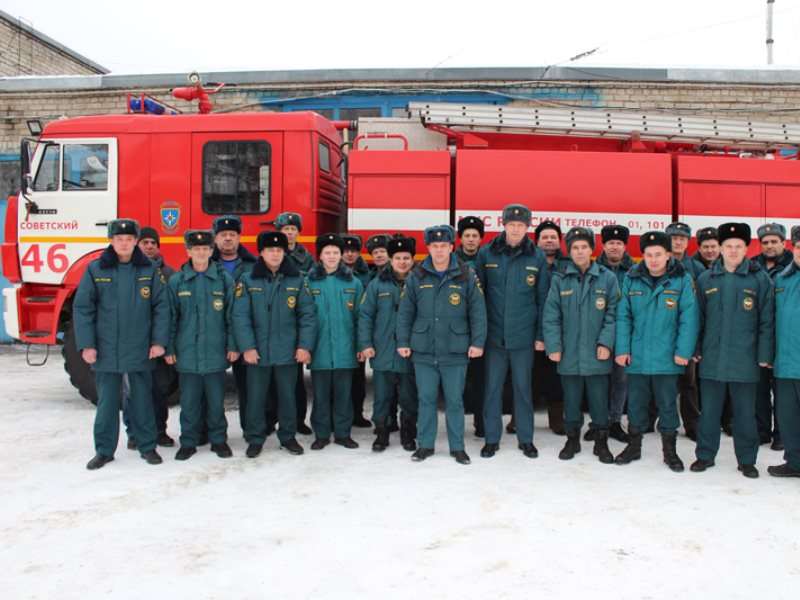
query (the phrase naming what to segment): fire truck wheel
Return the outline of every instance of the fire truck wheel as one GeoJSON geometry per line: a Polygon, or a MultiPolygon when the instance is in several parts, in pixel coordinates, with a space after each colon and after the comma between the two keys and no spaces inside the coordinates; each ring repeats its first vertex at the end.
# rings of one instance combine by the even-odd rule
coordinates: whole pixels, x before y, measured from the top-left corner
{"type": "MultiPolygon", "coordinates": [[[[82,358],[81,354],[77,349],[72,321],[66,324],[64,335],[64,342],[62,348],[62,355],[64,359],[64,367],[69,377],[71,383],[78,391],[82,397],[96,404],[98,399],[94,373],[86,362],[82,358]]],[[[179,403],[178,374],[175,368],[160,362],[154,373],[155,380],[161,388],[167,390],[167,401],[169,406],[174,406],[179,403]]]]}
{"type": "Polygon", "coordinates": [[[77,350],[73,325],[71,321],[66,324],[63,338],[62,355],[64,359],[64,366],[65,370],[69,376],[70,382],[78,391],[82,397],[96,404],[98,399],[95,380],[95,376],[89,365],[82,358],[81,353],[77,350]]]}

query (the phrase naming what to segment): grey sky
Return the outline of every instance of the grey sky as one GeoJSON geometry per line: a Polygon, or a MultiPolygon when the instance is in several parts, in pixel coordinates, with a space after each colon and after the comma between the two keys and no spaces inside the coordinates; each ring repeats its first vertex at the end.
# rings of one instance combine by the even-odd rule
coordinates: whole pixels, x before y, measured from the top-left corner
{"type": "MultiPolygon", "coordinates": [[[[202,71],[331,68],[470,66],[620,65],[761,67],[766,65],[766,0],[614,0],[603,2],[583,0],[507,0],[491,3],[473,0],[405,3],[357,0],[263,3],[241,0],[208,3],[211,8],[203,11],[201,1],[133,2],[82,0],[67,2],[52,0],[5,0],[1,9],[15,17],[22,17],[36,29],[116,73],[145,73],[202,71]],[[594,50],[594,54],[570,63],[570,58],[594,50]]],[[[800,0],[775,0],[775,64],[800,68],[800,0]]]]}

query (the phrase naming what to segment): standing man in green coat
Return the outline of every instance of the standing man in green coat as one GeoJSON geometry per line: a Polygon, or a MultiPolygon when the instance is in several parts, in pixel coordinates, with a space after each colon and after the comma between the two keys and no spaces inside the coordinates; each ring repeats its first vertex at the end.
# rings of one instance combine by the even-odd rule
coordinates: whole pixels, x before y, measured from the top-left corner
{"type": "MultiPolygon", "coordinates": [[[[242,221],[237,215],[225,215],[213,219],[213,231],[215,235],[215,246],[212,259],[220,264],[232,277],[236,282],[254,266],[256,259],[245,247],[241,245],[242,221]]],[[[247,396],[246,365],[241,355],[232,366],[239,406],[240,425],[244,433],[246,428],[247,396]]]]}
{"type": "Polygon", "coordinates": [[[213,231],[189,230],[183,235],[189,259],[171,279],[168,286],[172,311],[170,341],[165,359],[168,364],[176,366],[180,378],[181,426],[180,447],[175,456],[175,460],[186,460],[195,454],[200,441],[204,396],[206,401],[206,424],[212,451],[222,458],[231,458],[232,452],[227,443],[227,422],[224,411],[225,373],[230,363],[238,359],[240,353],[236,349],[232,327],[232,315],[234,300],[234,280],[219,264],[210,261],[214,240],[213,231]]]}
{"type": "Polygon", "coordinates": [[[629,443],[615,459],[616,464],[624,465],[641,458],[642,436],[648,425],[648,410],[653,397],[658,410],[658,428],[661,434],[664,461],[671,470],[681,472],[684,466],[676,451],[677,431],[680,425],[676,403],[678,378],[694,355],[699,329],[699,312],[692,278],[678,261],[670,255],[671,241],[666,233],[659,231],[649,231],[639,238],[644,260],[630,270],[623,284],[617,314],[615,359],[617,364],[626,367],[628,386],[629,443]]]}
{"type": "Polygon", "coordinates": [[[502,432],[502,396],[504,380],[510,370],[514,401],[514,414],[518,447],[528,459],[538,457],[538,451],[533,443],[534,421],[531,379],[534,357],[534,348],[543,351],[542,315],[550,281],[548,266],[544,253],[533,244],[527,233],[531,219],[530,209],[523,205],[513,204],[503,208],[502,219],[504,231],[480,251],[475,264],[475,271],[481,282],[485,295],[488,328],[486,348],[484,403],[485,444],[481,451],[481,457],[492,458],[499,449],[502,432]]]}
{"type": "Polygon", "coordinates": [[[440,390],[444,397],[448,441],[451,455],[459,464],[470,464],[470,459],[464,449],[464,418],[463,393],[468,359],[482,356],[486,337],[486,310],[480,284],[474,273],[453,255],[455,229],[448,224],[425,228],[424,238],[429,250],[429,257],[413,269],[407,280],[406,289],[400,304],[397,322],[397,350],[402,358],[411,357],[414,365],[419,401],[418,448],[412,456],[413,461],[423,461],[433,455],[438,423],[438,399],[440,390]]]}
{"type": "Polygon", "coordinates": [[[620,292],[615,274],[590,259],[595,245],[595,237],[591,228],[575,227],[566,232],[565,241],[570,260],[554,272],[543,316],[543,328],[545,348],[551,361],[557,363],[564,393],[565,422],[567,441],[558,458],[568,460],[580,451],[580,430],[584,422],[581,406],[584,395],[587,397],[591,419],[590,428],[595,430],[594,453],[602,463],[611,464],[615,460],[608,447],[609,428],[608,407],[609,376],[612,370],[616,312],[620,292]]]}
{"type": "Polygon", "coordinates": [[[775,279],[776,335],[776,349],[774,365],[774,373],[777,391],[780,395],[780,403],[775,407],[785,449],[785,464],[768,467],[768,474],[777,477],[800,477],[800,329],[797,325],[800,320],[800,226],[794,226],[791,231],[791,237],[793,260],[775,279]]]}
{"type": "MultiPolygon", "coordinates": [[[[485,356],[469,359],[469,362],[465,386],[464,399],[465,411],[472,412],[475,433],[476,437],[483,438],[485,434],[483,415],[485,379],[485,356]]],[[[456,256],[473,269],[485,232],[484,222],[476,216],[468,215],[458,220],[457,225],[458,236],[460,243],[455,252],[456,256]]]]}
{"type": "MultiPolygon", "coordinates": [[[[371,272],[367,263],[361,255],[362,239],[360,235],[343,233],[341,237],[344,243],[344,248],[342,254],[342,260],[344,264],[361,283],[364,289],[371,279],[371,272]]],[[[353,372],[353,380],[351,388],[351,395],[353,407],[353,427],[366,428],[372,425],[363,415],[363,407],[366,395],[366,384],[365,363],[359,362],[353,372]]]]}
{"type": "MultiPolygon", "coordinates": [[[[777,391],[772,369],[761,368],[756,401],[756,419],[760,442],[764,444],[771,443],[771,449],[779,451],[784,449],[777,416],[777,391]]],[[[773,281],[786,267],[792,263],[792,252],[785,247],[786,237],[786,229],[781,223],[766,223],[758,228],[757,233],[761,247],[761,253],[755,257],[754,261],[765,270],[773,281]]]]}
{"type": "Polygon", "coordinates": [[[703,322],[698,360],[703,406],[699,425],[696,452],[697,459],[691,466],[692,471],[701,472],[713,466],[720,444],[720,419],[726,392],[730,395],[734,420],[733,435],[738,467],[745,477],[756,479],[759,475],[755,465],[759,444],[755,413],[755,402],[759,377],[759,367],[766,368],[773,364],[775,336],[773,284],[766,272],[747,258],[747,248],[751,240],[751,229],[746,223],[725,223],[719,227],[721,258],[697,280],[697,291],[700,299],[703,322]]]}
{"type": "Polygon", "coordinates": [[[385,233],[380,233],[369,237],[366,241],[366,247],[372,259],[372,264],[369,266],[370,270],[370,281],[391,261],[388,252],[388,242],[392,239],[390,235],[385,233]]]}
{"type": "MultiPolygon", "coordinates": [[[[307,250],[305,246],[298,242],[298,237],[302,229],[302,217],[299,213],[285,212],[279,214],[275,222],[276,230],[285,234],[287,239],[286,255],[291,259],[304,278],[314,265],[314,259],[312,253],[307,250]]],[[[308,404],[304,378],[304,371],[305,367],[303,363],[298,363],[295,389],[297,432],[304,435],[309,435],[313,433],[309,426],[305,422],[308,404]]],[[[276,411],[278,403],[278,398],[273,379],[270,384],[268,399],[268,420],[274,424],[278,420],[276,411]]]]}
{"type": "Polygon", "coordinates": [[[401,357],[397,352],[396,331],[397,313],[408,275],[414,265],[414,240],[407,238],[394,238],[388,242],[387,250],[390,261],[369,284],[361,301],[358,325],[358,345],[364,358],[370,358],[373,371],[374,398],[372,419],[376,426],[377,437],[372,447],[377,452],[385,450],[389,444],[389,424],[390,406],[396,390],[402,413],[400,431],[401,443],[404,449],[412,451],[416,449],[417,395],[410,359],[401,357]]]}
{"type": "Polygon", "coordinates": [[[257,244],[260,256],[252,270],[241,278],[237,285],[233,317],[235,338],[247,364],[248,402],[245,436],[248,445],[246,456],[253,459],[260,454],[267,436],[266,409],[267,394],[273,380],[277,396],[278,436],[281,448],[293,455],[303,454],[303,448],[295,439],[297,428],[295,392],[297,364],[309,364],[316,334],[316,311],[302,275],[293,262],[286,254],[288,246],[287,236],[281,232],[264,231],[258,235],[257,244]]]}
{"type": "MultiPolygon", "coordinates": [[[[603,251],[597,259],[596,263],[611,271],[616,276],[620,290],[629,270],[634,267],[635,263],[627,251],[627,245],[630,234],[629,229],[622,224],[605,225],[601,231],[601,239],[603,243],[603,251]]],[[[624,443],[628,442],[628,436],[622,426],[621,422],[627,396],[627,382],[625,368],[612,361],[612,367],[609,400],[609,437],[624,443]]],[[[584,439],[593,441],[593,430],[589,429],[584,439]]]]}
{"type": "Polygon", "coordinates": [[[312,269],[306,279],[308,287],[317,309],[317,330],[313,356],[310,365],[314,395],[311,422],[316,439],[311,445],[311,450],[322,450],[330,443],[331,423],[333,423],[334,443],[349,449],[358,448],[358,444],[350,436],[353,419],[353,404],[351,398],[351,386],[360,355],[356,350],[356,337],[359,303],[363,293],[363,286],[341,259],[345,241],[338,234],[328,233],[317,237],[316,244],[319,261],[312,269]]]}
{"type": "Polygon", "coordinates": [[[130,401],[132,428],[141,456],[150,464],[159,464],[163,461],[156,451],[156,427],[151,397],[152,373],[157,358],[164,355],[169,335],[170,311],[163,275],[136,245],[140,227],[135,220],[122,218],[110,221],[107,228],[110,244],[98,259],[90,262],[80,282],[73,305],[73,316],[77,347],[96,375],[98,399],[94,428],[95,455],[86,466],[91,470],[98,469],[113,460],[119,437],[120,399],[123,376],[127,374],[130,386],[130,401]]]}

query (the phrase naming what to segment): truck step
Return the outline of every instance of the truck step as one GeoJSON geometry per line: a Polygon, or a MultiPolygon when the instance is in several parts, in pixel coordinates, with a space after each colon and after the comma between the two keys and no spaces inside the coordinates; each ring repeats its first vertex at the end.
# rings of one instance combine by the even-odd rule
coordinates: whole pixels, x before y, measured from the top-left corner
{"type": "Polygon", "coordinates": [[[34,330],[28,331],[21,332],[21,339],[30,338],[42,338],[51,335],[51,332],[47,331],[41,331],[34,330]]]}
{"type": "Polygon", "coordinates": [[[55,300],[55,296],[31,296],[29,297],[23,297],[22,300],[28,303],[36,303],[40,304],[53,303],[55,300]]]}

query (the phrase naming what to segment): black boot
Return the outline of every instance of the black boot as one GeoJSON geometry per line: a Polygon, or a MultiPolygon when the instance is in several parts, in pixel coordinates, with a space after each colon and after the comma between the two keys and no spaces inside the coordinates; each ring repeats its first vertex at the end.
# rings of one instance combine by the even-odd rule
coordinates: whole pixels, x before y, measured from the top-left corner
{"type": "Polygon", "coordinates": [[[661,434],[662,440],[663,460],[673,472],[682,472],[684,469],[684,464],[678,456],[676,450],[677,431],[672,431],[670,432],[665,432],[661,434]]]}
{"type": "Polygon", "coordinates": [[[567,440],[564,447],[559,454],[559,459],[564,460],[569,460],[573,458],[575,454],[579,453],[581,451],[580,440],[580,432],[576,429],[567,429],[566,432],[567,440]]]}
{"type": "Polygon", "coordinates": [[[376,429],[377,436],[372,445],[372,450],[375,452],[383,452],[389,445],[389,432],[386,417],[377,420],[376,429]]]}
{"type": "Polygon", "coordinates": [[[593,454],[598,457],[600,462],[606,464],[610,464],[614,462],[614,458],[608,447],[609,430],[595,430],[595,440],[593,454]]]}
{"type": "Polygon", "coordinates": [[[642,431],[630,426],[628,433],[629,440],[628,443],[621,453],[616,457],[614,462],[619,465],[625,465],[635,460],[639,460],[641,456],[642,431]]]}
{"type": "Polygon", "coordinates": [[[400,431],[401,444],[404,450],[413,452],[416,448],[416,425],[413,420],[409,419],[402,420],[400,431]]]}

